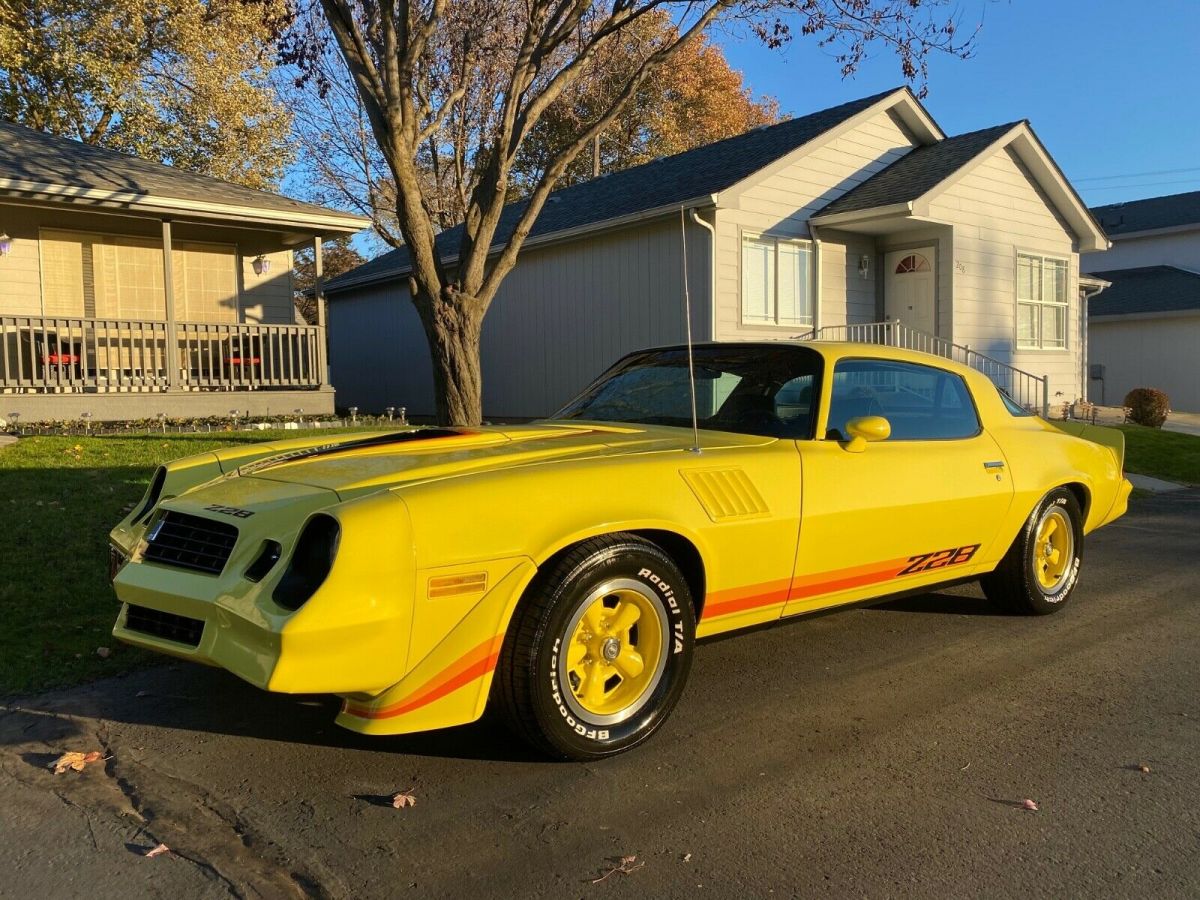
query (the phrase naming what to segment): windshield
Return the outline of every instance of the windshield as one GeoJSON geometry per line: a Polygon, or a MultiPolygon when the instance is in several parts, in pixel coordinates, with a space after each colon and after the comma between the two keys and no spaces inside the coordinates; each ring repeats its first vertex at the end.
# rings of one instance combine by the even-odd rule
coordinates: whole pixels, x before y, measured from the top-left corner
{"type": "MultiPolygon", "coordinates": [[[[800,439],[811,438],[822,357],[811,349],[787,345],[733,344],[696,347],[694,353],[698,421],[701,429],[800,439]]],[[[685,427],[692,426],[687,352],[684,347],[639,352],[624,358],[552,418],[685,427]]]]}

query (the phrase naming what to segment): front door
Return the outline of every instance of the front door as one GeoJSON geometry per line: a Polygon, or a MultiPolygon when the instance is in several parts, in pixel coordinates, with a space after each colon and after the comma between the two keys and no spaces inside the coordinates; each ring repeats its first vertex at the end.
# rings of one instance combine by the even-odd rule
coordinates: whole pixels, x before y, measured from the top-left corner
{"type": "Polygon", "coordinates": [[[899,320],[902,324],[927,334],[935,334],[935,292],[936,264],[935,247],[925,247],[909,250],[894,251],[885,254],[884,265],[885,278],[884,292],[885,318],[889,321],[899,320]]]}
{"type": "Polygon", "coordinates": [[[829,409],[823,439],[797,442],[802,459],[802,519],[796,565],[784,616],[929,585],[972,574],[982,559],[993,558],[993,544],[1013,498],[1013,488],[999,446],[982,428],[966,385],[960,375],[932,366],[876,359],[839,359],[826,395],[829,409]],[[855,453],[847,447],[846,422],[862,416],[883,416],[891,425],[891,437],[855,453]]]}

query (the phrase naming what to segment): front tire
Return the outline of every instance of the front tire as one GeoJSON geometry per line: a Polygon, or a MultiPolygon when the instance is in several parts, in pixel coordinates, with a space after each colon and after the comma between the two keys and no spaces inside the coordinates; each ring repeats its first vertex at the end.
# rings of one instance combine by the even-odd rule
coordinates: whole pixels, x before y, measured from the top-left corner
{"type": "Polygon", "coordinates": [[[1045,615],[1059,611],[1066,605],[1075,589],[1082,560],[1083,543],[1082,514],[1077,498],[1068,488],[1058,488],[1047,494],[1034,509],[996,570],[979,579],[984,592],[990,600],[1016,613],[1045,615]]]}
{"type": "Polygon", "coordinates": [[[614,755],[643,742],[664,723],[682,693],[691,664],[695,630],[694,608],[686,580],[673,560],[660,547],[631,534],[616,534],[588,540],[569,550],[537,577],[518,607],[501,654],[494,693],[514,731],[537,749],[562,759],[589,760],[614,755]]]}

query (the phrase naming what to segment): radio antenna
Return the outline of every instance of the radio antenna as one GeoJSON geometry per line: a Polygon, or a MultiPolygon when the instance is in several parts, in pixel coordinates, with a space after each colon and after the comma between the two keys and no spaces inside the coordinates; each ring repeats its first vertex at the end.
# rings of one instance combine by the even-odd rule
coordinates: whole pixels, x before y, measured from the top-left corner
{"type": "Polygon", "coordinates": [[[701,453],[698,424],[697,399],[696,385],[688,273],[685,208],[681,205],[680,212],[682,260],[683,291],[685,318],[685,326],[693,439],[692,453],[701,453]]]}

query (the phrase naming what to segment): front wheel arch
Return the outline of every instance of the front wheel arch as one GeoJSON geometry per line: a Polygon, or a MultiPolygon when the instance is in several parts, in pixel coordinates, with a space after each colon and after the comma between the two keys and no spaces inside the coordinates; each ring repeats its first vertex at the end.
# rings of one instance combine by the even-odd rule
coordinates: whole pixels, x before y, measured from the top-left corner
{"type": "MultiPolygon", "coordinates": [[[[683,574],[691,595],[695,618],[699,622],[703,611],[707,578],[703,555],[693,539],[677,531],[652,527],[630,527],[599,530],[572,539],[535,560],[538,574],[551,568],[563,557],[588,540],[616,535],[634,535],[655,545],[670,557],[683,574]]],[[[536,573],[523,590],[509,617],[509,624],[516,608],[534,586],[538,577],[536,573]]]]}

